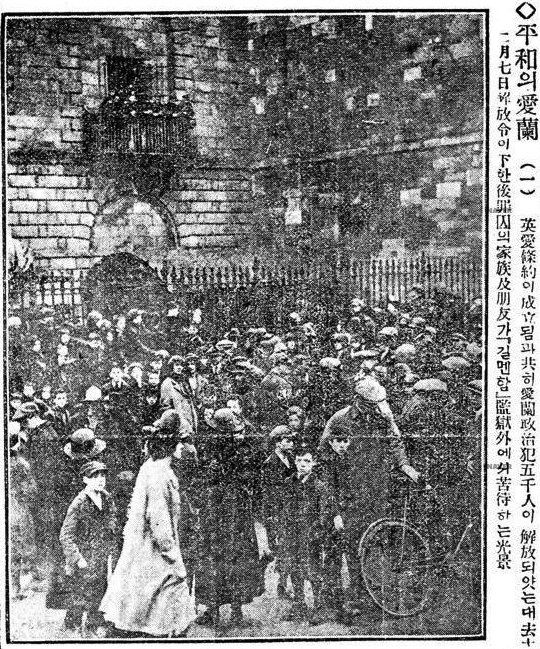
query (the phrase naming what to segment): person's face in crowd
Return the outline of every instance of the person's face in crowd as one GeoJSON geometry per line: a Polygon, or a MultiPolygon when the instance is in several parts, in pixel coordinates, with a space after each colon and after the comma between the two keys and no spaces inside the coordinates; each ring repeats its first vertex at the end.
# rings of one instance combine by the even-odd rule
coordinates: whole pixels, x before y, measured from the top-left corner
{"type": "Polygon", "coordinates": [[[296,349],[296,341],[292,340],[288,340],[286,344],[287,344],[287,348],[292,354],[296,349]]]}
{"type": "Polygon", "coordinates": [[[282,388],[277,391],[276,395],[278,402],[283,403],[285,403],[291,398],[292,394],[290,389],[288,388],[282,388]]]}
{"type": "Polygon", "coordinates": [[[196,374],[197,370],[197,366],[195,362],[192,361],[187,364],[187,370],[188,374],[192,376],[196,374]]]}
{"type": "Polygon", "coordinates": [[[226,406],[237,416],[241,416],[242,412],[242,407],[238,399],[230,399],[232,400],[228,400],[226,406]]]}
{"type": "Polygon", "coordinates": [[[343,350],[343,346],[342,342],[338,341],[334,341],[333,346],[335,351],[338,352],[342,351],[343,350]]]}
{"type": "Polygon", "coordinates": [[[132,378],[139,383],[142,382],[143,372],[143,370],[139,367],[137,366],[132,368],[131,373],[130,373],[132,378]]]}
{"type": "Polygon", "coordinates": [[[109,376],[112,381],[116,383],[120,382],[122,379],[122,370],[119,368],[117,368],[116,367],[111,369],[109,376]]]}
{"type": "Polygon", "coordinates": [[[122,333],[125,329],[126,325],[126,320],[125,316],[121,315],[123,316],[119,316],[116,322],[116,329],[118,333],[122,333]]]}
{"type": "Polygon", "coordinates": [[[36,340],[35,340],[33,344],[32,349],[35,353],[40,353],[42,350],[42,345],[40,340],[38,339],[36,340]]]}
{"type": "Polygon", "coordinates": [[[175,375],[179,375],[182,373],[183,369],[183,364],[179,362],[174,362],[172,368],[172,373],[175,375]]]}
{"type": "Polygon", "coordinates": [[[302,428],[302,421],[301,417],[297,414],[291,414],[288,418],[288,427],[292,430],[297,432],[301,430],[302,428]]]}
{"type": "Polygon", "coordinates": [[[158,400],[158,396],[155,394],[149,394],[147,395],[146,396],[146,401],[148,405],[152,406],[156,404],[158,400]]]}
{"type": "Polygon", "coordinates": [[[32,383],[26,383],[23,387],[23,395],[28,398],[32,398],[33,397],[35,393],[35,389],[32,383]]]}
{"type": "Polygon", "coordinates": [[[58,354],[57,360],[58,362],[58,366],[62,366],[68,362],[68,354],[64,350],[60,350],[58,354]]]}
{"type": "Polygon", "coordinates": [[[312,472],[314,464],[314,460],[311,453],[305,453],[301,455],[296,455],[295,459],[295,463],[298,475],[298,476],[303,477],[307,476],[312,472]]]}
{"type": "Polygon", "coordinates": [[[54,405],[59,408],[64,408],[67,404],[67,394],[64,392],[60,392],[55,395],[54,400],[54,405]]]}
{"type": "Polygon", "coordinates": [[[150,363],[150,367],[152,371],[159,374],[160,373],[163,366],[163,359],[160,357],[150,363]]]}
{"type": "Polygon", "coordinates": [[[276,448],[281,451],[284,452],[288,452],[292,451],[294,444],[293,437],[284,437],[276,443],[276,448]]]}
{"type": "Polygon", "coordinates": [[[41,394],[41,398],[46,401],[50,399],[51,397],[51,386],[49,385],[44,385],[42,388],[41,394]]]}
{"type": "Polygon", "coordinates": [[[65,332],[61,334],[60,339],[61,344],[66,345],[70,342],[71,338],[70,334],[65,332]]]}
{"type": "Polygon", "coordinates": [[[347,451],[350,445],[350,438],[332,438],[329,443],[332,449],[340,456],[344,455],[347,451]]]}
{"type": "Polygon", "coordinates": [[[142,324],[142,316],[141,314],[137,314],[132,320],[133,324],[137,325],[137,326],[142,324]]]}
{"type": "Polygon", "coordinates": [[[106,334],[106,340],[108,343],[112,343],[114,339],[114,335],[112,331],[110,330],[108,330],[106,334]]]}
{"type": "Polygon", "coordinates": [[[148,384],[152,386],[158,386],[160,382],[160,376],[159,372],[150,371],[148,375],[148,384]]]}
{"type": "Polygon", "coordinates": [[[89,490],[99,493],[104,491],[106,484],[106,476],[105,472],[98,472],[91,476],[84,476],[83,480],[89,490]]]}
{"type": "Polygon", "coordinates": [[[214,414],[214,408],[210,407],[205,407],[203,411],[203,416],[205,420],[208,420],[212,418],[214,414]]]}
{"type": "Polygon", "coordinates": [[[15,410],[19,409],[22,404],[22,399],[19,397],[15,397],[11,399],[10,402],[11,407],[15,410]]]}
{"type": "Polygon", "coordinates": [[[95,337],[94,337],[90,339],[89,342],[91,348],[95,349],[99,348],[101,344],[101,340],[99,338],[95,337]]]}

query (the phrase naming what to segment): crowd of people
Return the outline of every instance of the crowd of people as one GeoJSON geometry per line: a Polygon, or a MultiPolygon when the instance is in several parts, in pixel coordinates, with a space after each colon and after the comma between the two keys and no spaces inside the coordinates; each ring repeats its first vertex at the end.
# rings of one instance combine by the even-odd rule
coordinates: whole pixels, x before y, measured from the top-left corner
{"type": "Polygon", "coordinates": [[[357,548],[364,525],[378,518],[390,500],[395,475],[412,484],[432,483],[442,476],[458,507],[445,514],[446,524],[456,524],[466,502],[479,512],[480,417],[482,401],[482,299],[466,303],[440,285],[429,298],[421,286],[415,286],[401,303],[391,296],[376,307],[353,297],[345,316],[324,325],[300,310],[288,314],[282,327],[270,330],[259,323],[241,321],[217,338],[208,336],[204,312],[183,313],[174,305],[161,316],[138,309],[112,315],[93,310],[80,322],[61,320],[52,308],[42,307],[30,316],[14,312],[9,316],[10,550],[12,597],[24,597],[36,583],[47,585],[47,607],[66,610],[64,626],[91,634],[121,637],[185,636],[192,623],[218,627],[223,604],[231,604],[230,624],[242,627],[252,623],[242,606],[265,592],[268,563],[278,573],[276,596],[291,602],[285,618],[317,624],[335,618],[349,625],[362,611],[362,587],[357,548]],[[308,607],[303,594],[306,579],[312,586],[313,606],[308,607]],[[349,578],[343,581],[342,564],[345,556],[349,578]]]}

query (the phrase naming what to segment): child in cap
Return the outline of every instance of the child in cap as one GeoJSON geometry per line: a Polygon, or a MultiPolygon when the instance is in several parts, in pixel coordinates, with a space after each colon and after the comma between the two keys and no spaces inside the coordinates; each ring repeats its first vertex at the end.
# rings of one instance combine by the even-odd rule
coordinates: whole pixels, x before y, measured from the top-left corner
{"type": "Polygon", "coordinates": [[[107,467],[101,462],[92,459],[83,465],[80,471],[85,487],[75,498],[68,509],[60,534],[60,539],[66,562],[66,573],[68,577],[68,607],[64,623],[65,629],[76,629],[81,627],[84,613],[87,612],[86,630],[102,636],[105,629],[105,622],[99,606],[107,588],[108,571],[117,552],[116,529],[117,525],[115,504],[113,499],[105,489],[107,467]]]}

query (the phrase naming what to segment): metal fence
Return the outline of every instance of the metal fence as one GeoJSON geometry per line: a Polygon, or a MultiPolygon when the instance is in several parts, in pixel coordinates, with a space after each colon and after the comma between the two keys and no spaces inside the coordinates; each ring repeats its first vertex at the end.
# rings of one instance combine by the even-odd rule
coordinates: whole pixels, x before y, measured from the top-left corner
{"type": "Polygon", "coordinates": [[[342,262],[320,261],[269,265],[256,260],[246,265],[202,266],[173,266],[166,263],[154,269],[144,287],[126,277],[109,276],[90,291],[87,284],[91,281],[92,270],[53,271],[41,274],[31,273],[11,281],[9,287],[9,308],[25,311],[33,307],[49,306],[79,320],[92,308],[111,310],[102,303],[114,287],[131,287],[133,306],[144,307],[147,300],[147,310],[154,311],[158,292],[168,301],[177,303],[186,313],[197,307],[204,309],[206,318],[220,323],[222,327],[256,321],[269,326],[279,326],[289,311],[302,309],[310,317],[324,320],[345,310],[352,295],[362,297],[371,305],[376,305],[390,295],[401,301],[417,283],[423,286],[427,295],[432,295],[437,285],[444,284],[446,288],[466,301],[482,294],[482,264],[478,260],[466,257],[436,258],[423,255],[408,259],[371,259],[342,262]]]}

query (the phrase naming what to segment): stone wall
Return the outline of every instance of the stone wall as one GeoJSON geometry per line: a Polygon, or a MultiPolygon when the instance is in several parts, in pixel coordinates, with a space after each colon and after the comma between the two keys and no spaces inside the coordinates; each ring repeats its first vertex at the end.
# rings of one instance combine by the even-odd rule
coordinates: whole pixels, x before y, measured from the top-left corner
{"type": "MultiPolygon", "coordinates": [[[[104,65],[107,55],[143,58],[162,71],[161,76],[152,72],[158,94],[182,97],[187,93],[192,100],[196,122],[197,160],[189,171],[180,170],[167,183],[141,198],[152,206],[165,205],[172,212],[175,243],[184,248],[234,246],[250,223],[252,210],[248,166],[248,122],[242,94],[243,67],[241,42],[242,22],[224,32],[218,18],[204,17],[165,19],[146,17],[93,19],[7,19],[8,122],[7,142],[10,153],[8,172],[8,221],[14,236],[29,243],[41,265],[60,267],[87,267],[105,251],[110,251],[110,241],[105,240],[104,222],[110,222],[111,205],[131,190],[124,181],[91,166],[82,151],[84,110],[96,110],[105,95],[104,65]]],[[[126,214],[119,215],[112,227],[110,234],[125,226],[126,214]]],[[[133,243],[145,255],[140,240],[133,243]]]]}
{"type": "MultiPolygon", "coordinates": [[[[482,233],[484,81],[483,18],[480,14],[402,14],[398,16],[373,14],[344,16],[252,17],[250,39],[253,142],[258,162],[256,181],[261,212],[271,214],[274,224],[286,223],[293,192],[301,208],[302,225],[346,246],[374,253],[385,238],[405,237],[409,247],[441,245],[457,250],[478,249],[482,233]]],[[[289,230],[299,231],[297,212],[289,230]]]]}
{"type": "Polygon", "coordinates": [[[481,237],[483,181],[483,19],[481,15],[351,15],[136,17],[7,19],[8,142],[8,221],[14,236],[28,243],[42,266],[87,267],[113,247],[153,258],[159,254],[190,258],[198,251],[210,251],[218,257],[281,243],[296,250],[301,239],[334,241],[361,254],[377,253],[384,239],[404,238],[405,247],[424,245],[478,250],[481,237]],[[121,177],[88,161],[83,145],[84,111],[96,111],[107,92],[106,63],[108,55],[145,59],[156,96],[190,97],[195,111],[197,156],[190,168],[180,167],[162,183],[142,192],[121,177]],[[156,236],[141,239],[141,229],[148,220],[156,236]]]}

